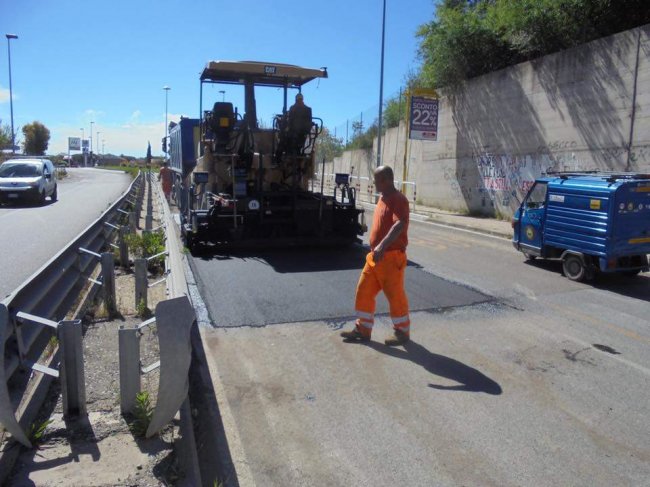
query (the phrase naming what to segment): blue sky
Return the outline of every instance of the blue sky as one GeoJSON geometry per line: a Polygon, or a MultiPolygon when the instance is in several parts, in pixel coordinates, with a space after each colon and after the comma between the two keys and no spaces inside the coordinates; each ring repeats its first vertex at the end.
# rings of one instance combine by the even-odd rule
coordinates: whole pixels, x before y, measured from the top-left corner
{"type": "MultiPolygon", "coordinates": [[[[284,0],[140,1],[0,0],[0,120],[9,124],[7,49],[5,33],[16,33],[20,39],[11,41],[15,125],[19,127],[34,120],[39,120],[51,129],[50,154],[66,151],[68,136],[80,136],[82,126],[87,139],[93,121],[107,152],[144,156],[149,139],[154,153],[160,153],[160,140],[164,134],[165,95],[162,87],[169,84],[169,112],[171,121],[182,115],[197,117],[199,110],[199,74],[208,60],[252,60],[289,63],[312,67],[327,66],[331,78],[313,82],[304,89],[306,101],[329,127],[339,125],[356,113],[378,104],[379,86],[381,0],[338,0],[315,2],[284,0]]],[[[385,93],[396,93],[406,72],[417,65],[415,30],[433,17],[433,0],[388,0],[386,44],[385,93]]],[[[273,113],[281,112],[282,96],[277,90],[263,89],[258,95],[258,115],[268,123],[273,113]]],[[[239,104],[241,87],[226,87],[226,96],[239,104]]],[[[221,97],[218,87],[206,89],[205,100],[210,103],[221,97]]]]}

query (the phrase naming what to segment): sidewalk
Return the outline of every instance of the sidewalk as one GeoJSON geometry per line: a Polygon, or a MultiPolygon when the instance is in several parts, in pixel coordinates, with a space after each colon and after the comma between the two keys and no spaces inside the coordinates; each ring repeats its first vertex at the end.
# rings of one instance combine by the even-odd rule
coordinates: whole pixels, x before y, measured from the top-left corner
{"type": "MultiPolygon", "coordinates": [[[[510,222],[487,217],[475,217],[446,211],[421,205],[417,205],[415,211],[411,213],[413,220],[422,221],[426,221],[477,232],[509,239],[513,236],[512,227],[510,222]]],[[[360,206],[373,210],[375,205],[365,202],[359,202],[360,206]]]]}

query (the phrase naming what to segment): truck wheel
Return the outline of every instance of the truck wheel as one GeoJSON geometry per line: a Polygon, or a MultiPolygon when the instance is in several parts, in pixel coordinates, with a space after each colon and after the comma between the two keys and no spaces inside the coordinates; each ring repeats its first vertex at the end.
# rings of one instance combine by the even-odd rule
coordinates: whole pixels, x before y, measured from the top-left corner
{"type": "Polygon", "coordinates": [[[537,256],[532,254],[526,253],[524,251],[524,256],[527,261],[534,261],[537,257],[537,256]]]}
{"type": "Polygon", "coordinates": [[[573,281],[580,282],[584,281],[587,275],[587,270],[581,258],[575,255],[568,255],[563,261],[563,269],[565,276],[569,279],[573,281]]]}

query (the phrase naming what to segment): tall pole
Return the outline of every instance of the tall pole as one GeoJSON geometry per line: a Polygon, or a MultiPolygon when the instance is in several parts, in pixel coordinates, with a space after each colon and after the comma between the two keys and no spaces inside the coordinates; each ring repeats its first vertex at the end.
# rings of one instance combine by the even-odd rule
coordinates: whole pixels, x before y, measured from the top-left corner
{"type": "Polygon", "coordinates": [[[6,34],[7,41],[8,45],[8,54],[9,76],[10,104],[11,134],[12,153],[15,154],[15,132],[14,128],[13,105],[12,85],[11,62],[11,58],[10,43],[11,39],[18,39],[18,36],[14,34],[6,34]]]}
{"type": "Polygon", "coordinates": [[[93,147],[93,126],[94,122],[92,120],[90,123],[90,152],[92,155],[93,147]]]}
{"type": "Polygon", "coordinates": [[[80,128],[80,129],[82,133],[82,139],[81,143],[82,153],[84,163],[84,167],[86,164],[86,153],[84,150],[83,142],[85,137],[84,132],[84,128],[80,128]]]}
{"type": "MultiPolygon", "coordinates": [[[[169,151],[169,147],[167,147],[168,127],[168,93],[170,89],[170,87],[168,86],[164,86],[163,89],[165,92],[165,145],[167,149],[167,154],[169,151]]],[[[165,158],[167,158],[167,155],[165,155],[165,158]]]]}
{"type": "Polygon", "coordinates": [[[99,136],[101,132],[99,131],[97,131],[96,134],[96,144],[98,157],[101,153],[100,148],[100,140],[99,136]]]}
{"type": "Polygon", "coordinates": [[[381,53],[380,83],[379,106],[378,134],[377,155],[377,166],[381,166],[381,149],[383,117],[383,92],[384,70],[384,59],[385,37],[386,6],[386,0],[383,0],[383,7],[382,30],[381,53]]]}

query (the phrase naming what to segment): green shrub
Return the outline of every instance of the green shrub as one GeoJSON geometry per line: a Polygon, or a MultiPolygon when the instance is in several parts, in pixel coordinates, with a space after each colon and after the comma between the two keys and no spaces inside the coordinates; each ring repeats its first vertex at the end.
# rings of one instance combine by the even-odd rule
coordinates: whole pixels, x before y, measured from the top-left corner
{"type": "MultiPolygon", "coordinates": [[[[165,237],[164,232],[160,231],[154,232],[145,232],[141,235],[135,233],[126,235],[126,241],[130,252],[137,257],[142,258],[150,257],[165,251],[165,237]]],[[[163,266],[165,256],[161,256],[149,261],[149,268],[152,272],[161,271],[163,266]]]]}
{"type": "Polygon", "coordinates": [[[136,398],[136,402],[133,414],[133,420],[130,425],[132,433],[137,437],[144,437],[151,421],[153,414],[153,408],[151,404],[149,393],[145,391],[137,393],[136,398]]]}

